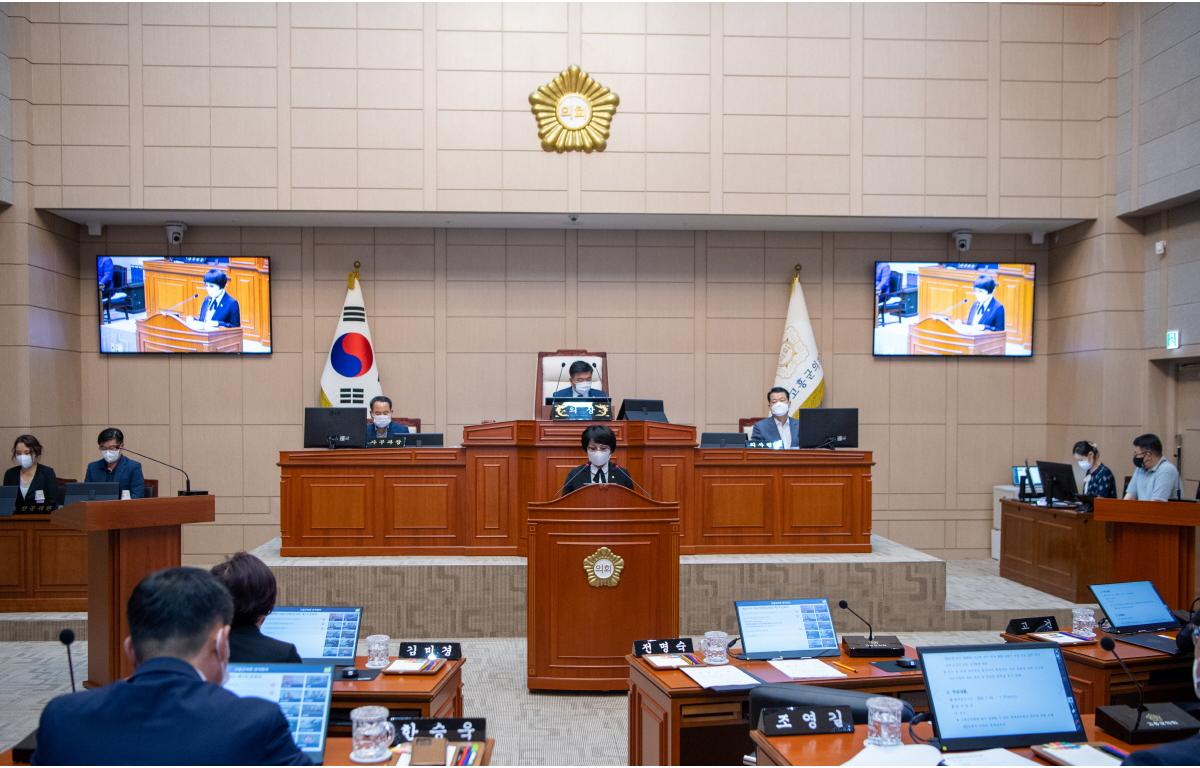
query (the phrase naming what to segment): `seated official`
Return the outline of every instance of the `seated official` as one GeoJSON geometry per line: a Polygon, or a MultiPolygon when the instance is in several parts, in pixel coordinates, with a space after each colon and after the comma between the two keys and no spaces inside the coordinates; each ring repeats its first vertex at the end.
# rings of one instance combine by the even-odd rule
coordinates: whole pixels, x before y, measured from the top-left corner
{"type": "Polygon", "coordinates": [[[591,483],[614,483],[630,489],[634,488],[632,479],[625,470],[610,460],[617,447],[615,433],[607,426],[593,425],[584,430],[581,437],[581,444],[588,456],[588,463],[578,467],[569,472],[562,489],[563,495],[579,489],[591,483]]]}
{"type": "Polygon", "coordinates": [[[18,486],[15,509],[18,514],[33,505],[57,505],[60,499],[60,494],[55,472],[51,467],[41,464],[42,446],[34,435],[25,434],[17,437],[13,445],[12,458],[17,465],[6,470],[3,480],[3,486],[18,486]]]}
{"type": "Polygon", "coordinates": [[[1176,498],[1180,483],[1180,477],[1177,469],[1172,463],[1163,457],[1163,449],[1161,441],[1157,435],[1147,433],[1134,438],[1133,445],[1135,449],[1133,460],[1135,470],[1124,495],[1125,500],[1164,501],[1176,498]]]}
{"type": "Polygon", "coordinates": [[[750,440],[754,442],[774,443],[782,441],[784,449],[798,448],[800,444],[799,431],[799,420],[790,417],[791,407],[789,391],[781,387],[774,387],[769,390],[767,398],[770,410],[772,415],[757,422],[753,427],[750,440]]]}
{"type": "Polygon", "coordinates": [[[570,385],[553,393],[553,397],[560,398],[609,398],[608,394],[597,388],[592,388],[593,372],[592,366],[585,361],[577,360],[572,363],[568,369],[570,385]]]}
{"type": "Polygon", "coordinates": [[[207,295],[203,302],[197,319],[209,323],[215,323],[218,327],[231,328],[241,327],[239,302],[226,292],[228,277],[224,271],[215,268],[207,271],[204,276],[204,282],[207,295]]]}
{"type": "Polygon", "coordinates": [[[260,630],[261,625],[274,608],[277,594],[277,583],[271,569],[257,557],[245,552],[238,552],[212,568],[211,572],[229,591],[233,599],[234,613],[229,637],[230,663],[302,663],[302,659],[294,645],[262,634],[260,630]]]}
{"type": "Polygon", "coordinates": [[[227,674],[230,622],[234,614],[233,601],[221,583],[205,570],[184,567],[161,570],[142,579],[133,591],[126,606],[130,635],[124,642],[124,651],[135,667],[133,676],[99,688],[54,698],[42,711],[32,763],[43,765],[308,765],[312,762],[296,746],[283,713],[276,703],[252,697],[242,698],[220,686],[227,674]]]}
{"type": "Polygon", "coordinates": [[[145,494],[144,479],[140,463],[121,454],[124,438],[121,430],[110,426],[99,433],[98,444],[102,458],[87,465],[85,477],[85,483],[118,483],[120,492],[128,491],[131,498],[143,498],[145,494]]]}
{"type": "Polygon", "coordinates": [[[989,331],[1005,331],[1005,310],[1003,305],[993,297],[997,283],[993,277],[981,276],[974,281],[973,290],[975,301],[970,307],[966,321],[967,325],[989,331]]]}
{"type": "Polygon", "coordinates": [[[393,405],[391,399],[382,395],[378,395],[369,402],[371,422],[366,429],[366,441],[380,439],[393,438],[397,436],[410,433],[408,426],[393,421],[392,413],[393,405]]]}
{"type": "MultiPolygon", "coordinates": [[[[1168,743],[1149,749],[1132,752],[1122,765],[1200,765],[1200,733],[1185,739],[1168,743]]],[[[1193,683],[1195,694],[1200,698],[1200,631],[1193,635],[1194,646],[1193,683]]]]}
{"type": "Polygon", "coordinates": [[[1089,441],[1078,441],[1073,448],[1073,457],[1080,468],[1084,470],[1085,476],[1081,494],[1106,498],[1116,498],[1116,491],[1115,478],[1110,469],[1100,462],[1098,447],[1089,441]]]}

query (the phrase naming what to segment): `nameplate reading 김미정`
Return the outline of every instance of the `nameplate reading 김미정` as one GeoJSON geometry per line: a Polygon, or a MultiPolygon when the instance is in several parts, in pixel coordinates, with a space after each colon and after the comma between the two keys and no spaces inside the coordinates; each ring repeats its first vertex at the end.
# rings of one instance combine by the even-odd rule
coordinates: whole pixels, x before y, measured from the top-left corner
{"type": "Polygon", "coordinates": [[[438,658],[450,660],[463,658],[461,644],[456,642],[405,641],[400,643],[397,656],[404,658],[438,658]]]}
{"type": "Polygon", "coordinates": [[[760,727],[765,736],[845,733],[851,733],[855,730],[852,712],[849,706],[826,707],[822,706],[791,706],[778,708],[766,708],[761,711],[760,720],[760,727]]]}
{"type": "Polygon", "coordinates": [[[670,638],[668,639],[656,639],[636,640],[633,644],[633,656],[640,657],[647,654],[690,653],[694,651],[692,638],[670,638]]]}
{"type": "Polygon", "coordinates": [[[459,742],[478,741],[486,741],[486,718],[417,718],[397,720],[396,725],[397,740],[402,743],[410,742],[418,737],[425,736],[459,742]]]}
{"type": "Polygon", "coordinates": [[[1052,615],[1045,616],[1023,617],[1011,619],[1007,626],[1006,633],[1016,635],[1023,635],[1035,632],[1050,632],[1060,630],[1056,618],[1052,615]]]}

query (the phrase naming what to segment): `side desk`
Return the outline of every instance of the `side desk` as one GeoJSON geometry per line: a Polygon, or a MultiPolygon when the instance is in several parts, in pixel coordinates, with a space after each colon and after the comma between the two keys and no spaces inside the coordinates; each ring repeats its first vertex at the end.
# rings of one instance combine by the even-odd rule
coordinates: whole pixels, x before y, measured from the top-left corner
{"type": "MultiPolygon", "coordinates": [[[[1062,653],[1080,713],[1094,713],[1097,707],[1115,703],[1136,705],[1138,693],[1135,685],[1125,674],[1112,653],[1104,650],[1097,644],[1063,646],[1062,653]]],[[[1191,670],[1193,657],[1179,657],[1120,642],[1117,635],[1110,635],[1117,643],[1117,650],[1132,674],[1144,686],[1147,702],[1189,700],[1194,696],[1191,670]]],[[[1004,633],[1000,636],[1007,642],[1029,642],[1034,640],[1027,636],[1004,633]]],[[[1098,640],[1107,634],[1097,629],[1098,640]]],[[[1174,636],[1175,632],[1165,633],[1174,636]]]]}
{"type": "Polygon", "coordinates": [[[1113,558],[1111,526],[1095,520],[1092,514],[1074,509],[1041,507],[1005,498],[1001,502],[1001,544],[999,572],[1002,577],[1076,603],[1095,603],[1088,585],[1108,582],[1113,558]]]}
{"type": "Polygon", "coordinates": [[[0,612],[39,611],[87,611],[88,579],[88,545],[86,533],[52,524],[50,514],[16,514],[0,517],[0,612]]]}
{"type": "MultiPolygon", "coordinates": [[[[370,681],[355,681],[336,678],[332,689],[329,735],[350,735],[350,711],[360,706],[376,705],[387,707],[391,716],[424,717],[461,717],[463,712],[462,677],[461,671],[466,659],[450,660],[434,675],[381,675],[370,681]]],[[[367,657],[356,657],[356,667],[363,668],[367,657]]]]}
{"type": "MultiPolygon", "coordinates": [[[[630,765],[737,765],[751,749],[748,691],[715,691],[702,688],[680,670],[656,670],[640,658],[629,656],[629,685],[628,759],[630,765]]],[[[851,667],[857,671],[844,677],[795,680],[786,676],[764,661],[747,662],[730,659],[732,663],[765,682],[775,683],[796,682],[889,695],[907,700],[918,709],[925,709],[925,687],[923,673],[919,670],[889,673],[872,666],[869,662],[887,659],[851,658],[843,655],[831,660],[851,667]]],[[[906,646],[906,654],[915,657],[915,649],[906,646]]]]}

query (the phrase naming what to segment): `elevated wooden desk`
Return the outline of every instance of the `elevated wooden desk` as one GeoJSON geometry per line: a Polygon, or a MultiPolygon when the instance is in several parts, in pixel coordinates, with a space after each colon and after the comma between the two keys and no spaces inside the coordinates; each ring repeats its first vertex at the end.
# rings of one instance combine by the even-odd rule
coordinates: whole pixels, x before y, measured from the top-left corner
{"type": "Polygon", "coordinates": [[[969,332],[939,317],[929,317],[916,323],[909,328],[908,351],[909,355],[979,355],[996,356],[1003,355],[1005,350],[1006,331],[987,331],[969,332]]]}
{"type": "Polygon", "coordinates": [[[1001,503],[1001,551],[999,567],[1000,576],[1076,603],[1092,604],[1095,600],[1088,585],[1110,582],[1114,551],[1111,526],[1095,520],[1092,514],[1074,509],[1040,507],[1005,498],[1001,503]]]}
{"type": "MultiPolygon", "coordinates": [[[[462,669],[466,659],[448,661],[435,675],[381,675],[370,681],[353,681],[335,677],[332,691],[329,734],[347,736],[350,732],[350,710],[361,706],[378,705],[388,708],[390,716],[423,717],[461,717],[463,712],[463,694],[462,669]]],[[[356,657],[355,667],[364,668],[366,656],[356,657]]]]}
{"type": "MultiPolygon", "coordinates": [[[[1138,694],[1136,686],[1124,673],[1112,653],[1103,650],[1098,644],[1063,646],[1062,651],[1071,685],[1081,713],[1093,713],[1097,707],[1115,703],[1136,705],[1138,694]]],[[[1119,635],[1111,635],[1117,642],[1117,652],[1125,662],[1131,673],[1144,687],[1147,702],[1190,700],[1194,697],[1192,674],[1192,658],[1173,656],[1153,650],[1119,642],[1119,635]]],[[[1035,640],[1027,636],[1004,633],[1000,636],[1007,642],[1027,642],[1035,640]]],[[[1097,629],[1098,640],[1107,634],[1097,629]]],[[[1175,632],[1165,633],[1174,637],[1175,632]]]]}
{"type": "MultiPolygon", "coordinates": [[[[353,749],[352,740],[349,736],[340,736],[327,739],[323,765],[328,766],[358,766],[362,764],[350,760],[350,753],[353,749]]],[[[479,765],[490,765],[495,745],[495,738],[488,738],[486,742],[484,754],[479,765]]],[[[394,755],[389,759],[376,764],[382,766],[395,765],[396,759],[394,755]]]]}
{"type": "Polygon", "coordinates": [[[1195,593],[1195,530],[1200,524],[1200,504],[1185,502],[1154,502],[1095,499],[1093,515],[1098,522],[1113,524],[1113,555],[1111,563],[1111,577],[1115,581],[1151,580],[1169,607],[1183,610],[1191,604],[1195,593]]]}
{"type": "MultiPolygon", "coordinates": [[[[853,734],[831,734],[807,736],[786,736],[768,737],[756,730],[750,734],[758,756],[757,764],[761,766],[841,765],[863,749],[867,733],[866,725],[857,725],[853,734]]],[[[1151,748],[1155,744],[1133,745],[1127,744],[1096,728],[1093,715],[1088,714],[1081,717],[1088,740],[1106,743],[1123,751],[1128,752],[1151,748]]],[[[1025,758],[1046,764],[1042,758],[1035,756],[1030,748],[1017,748],[1010,751],[1025,758]]],[[[933,736],[931,724],[924,723],[917,726],[917,731],[922,738],[929,738],[933,736]]],[[[907,727],[901,727],[901,740],[906,744],[914,743],[909,735],[907,727]]]]}
{"type": "Polygon", "coordinates": [[[50,514],[16,514],[0,517],[0,612],[35,611],[82,611],[87,609],[87,583],[88,579],[87,538],[85,533],[52,524],[50,514]]]}
{"type": "MultiPolygon", "coordinates": [[[[753,749],[748,735],[751,728],[748,718],[749,696],[747,691],[720,692],[701,688],[680,670],[657,670],[641,659],[627,655],[630,685],[628,733],[628,759],[630,765],[740,765],[742,756],[753,749]]],[[[850,658],[843,653],[840,658],[830,660],[852,667],[857,673],[838,678],[792,680],[764,661],[747,662],[731,659],[731,664],[741,667],[765,682],[794,682],[883,694],[904,699],[919,709],[925,709],[923,673],[919,670],[889,673],[872,666],[870,662],[888,659],[850,658]]],[[[916,657],[915,649],[906,647],[907,656],[916,657]]]]}

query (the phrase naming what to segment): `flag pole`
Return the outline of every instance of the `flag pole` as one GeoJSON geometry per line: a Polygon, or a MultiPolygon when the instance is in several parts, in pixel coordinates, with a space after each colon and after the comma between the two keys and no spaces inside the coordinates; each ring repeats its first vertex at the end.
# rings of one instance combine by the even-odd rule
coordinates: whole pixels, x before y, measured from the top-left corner
{"type": "Polygon", "coordinates": [[[359,271],[361,267],[361,262],[357,260],[353,264],[354,268],[353,271],[349,273],[347,281],[347,290],[354,288],[354,283],[359,279],[359,271]]]}

